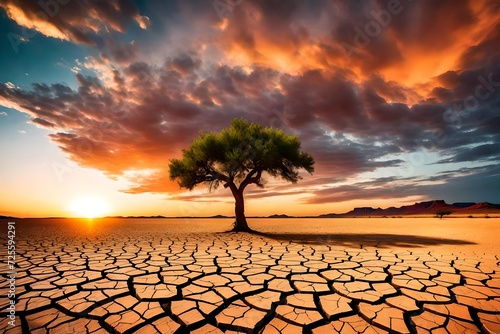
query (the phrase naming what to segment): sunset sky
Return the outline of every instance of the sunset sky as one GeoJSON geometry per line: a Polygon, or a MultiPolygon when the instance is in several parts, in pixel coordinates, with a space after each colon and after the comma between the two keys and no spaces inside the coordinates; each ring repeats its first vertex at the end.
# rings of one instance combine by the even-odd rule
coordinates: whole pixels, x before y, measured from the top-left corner
{"type": "Polygon", "coordinates": [[[79,215],[78,203],[89,201],[102,206],[103,215],[233,215],[234,202],[228,188],[209,193],[205,186],[188,193],[168,179],[168,159],[178,158],[200,131],[218,131],[228,126],[234,117],[242,117],[300,136],[302,148],[316,159],[316,172],[293,185],[267,178],[266,189],[247,188],[246,215],[342,213],[359,206],[388,207],[441,198],[449,203],[467,201],[500,203],[500,1],[395,1],[259,1],[241,0],[179,1],[2,0],[0,10],[0,215],[27,217],[79,215]]]}

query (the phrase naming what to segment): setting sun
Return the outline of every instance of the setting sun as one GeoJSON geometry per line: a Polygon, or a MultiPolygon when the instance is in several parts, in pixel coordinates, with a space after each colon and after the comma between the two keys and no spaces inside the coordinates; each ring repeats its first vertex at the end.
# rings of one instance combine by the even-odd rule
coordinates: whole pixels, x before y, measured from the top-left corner
{"type": "Polygon", "coordinates": [[[74,200],[70,205],[70,209],[76,216],[86,218],[91,218],[100,217],[106,214],[110,211],[108,205],[104,199],[98,197],[89,196],[85,197],[81,197],[74,200]]]}

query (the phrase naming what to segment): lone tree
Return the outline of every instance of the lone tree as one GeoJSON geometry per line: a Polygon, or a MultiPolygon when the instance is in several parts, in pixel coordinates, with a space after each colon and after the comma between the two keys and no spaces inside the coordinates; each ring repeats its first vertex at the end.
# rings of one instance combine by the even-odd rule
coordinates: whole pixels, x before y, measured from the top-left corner
{"type": "Polygon", "coordinates": [[[195,139],[189,148],[184,150],[182,159],[174,159],[170,160],[169,168],[170,180],[177,180],[180,186],[192,190],[196,185],[204,183],[208,184],[209,190],[216,189],[221,183],[225,188],[229,187],[235,199],[235,213],[236,219],[233,230],[252,232],[247,223],[244,211],[244,199],[243,194],[246,187],[252,183],[261,188],[264,186],[262,177],[264,172],[274,177],[278,177],[295,184],[300,178],[298,170],[302,168],[311,174],[314,170],[314,160],[312,156],[300,150],[301,143],[297,136],[288,135],[279,129],[271,128],[263,128],[259,123],[251,123],[243,119],[234,119],[229,128],[224,129],[219,133],[201,133],[199,137],[195,139]]]}
{"type": "Polygon", "coordinates": [[[441,220],[445,215],[449,215],[453,212],[449,210],[440,210],[436,212],[436,214],[441,220]]]}

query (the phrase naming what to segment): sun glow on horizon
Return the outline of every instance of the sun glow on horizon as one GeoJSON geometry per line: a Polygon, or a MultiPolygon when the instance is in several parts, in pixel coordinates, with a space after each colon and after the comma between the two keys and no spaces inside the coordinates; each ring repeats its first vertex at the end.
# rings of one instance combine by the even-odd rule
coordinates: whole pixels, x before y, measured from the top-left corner
{"type": "Polygon", "coordinates": [[[92,218],[101,217],[110,212],[110,208],[106,201],[101,198],[93,196],[86,196],[77,198],[71,202],[69,209],[78,217],[85,218],[92,218]]]}

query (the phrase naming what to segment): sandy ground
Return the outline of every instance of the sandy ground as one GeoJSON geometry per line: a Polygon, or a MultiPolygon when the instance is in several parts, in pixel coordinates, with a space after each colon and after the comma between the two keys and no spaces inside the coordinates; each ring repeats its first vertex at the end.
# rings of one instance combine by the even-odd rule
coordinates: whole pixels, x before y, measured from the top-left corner
{"type": "Polygon", "coordinates": [[[9,325],[9,288],[6,252],[6,221],[0,221],[3,248],[0,288],[0,331],[10,333],[32,332],[37,333],[114,333],[237,333],[500,333],[500,289],[499,254],[500,218],[466,218],[365,218],[347,219],[249,219],[249,225],[262,233],[256,235],[223,233],[232,224],[230,219],[106,219],[84,220],[57,219],[47,220],[24,219],[16,221],[15,326],[9,325]]]}

